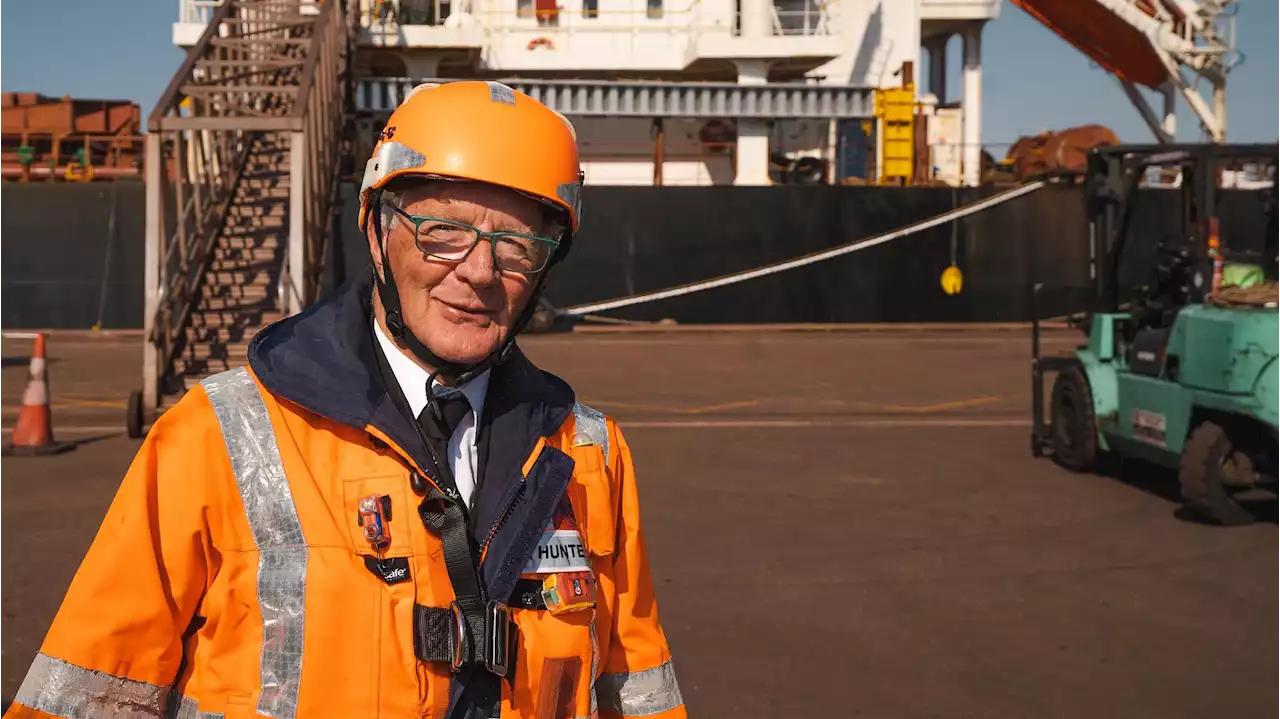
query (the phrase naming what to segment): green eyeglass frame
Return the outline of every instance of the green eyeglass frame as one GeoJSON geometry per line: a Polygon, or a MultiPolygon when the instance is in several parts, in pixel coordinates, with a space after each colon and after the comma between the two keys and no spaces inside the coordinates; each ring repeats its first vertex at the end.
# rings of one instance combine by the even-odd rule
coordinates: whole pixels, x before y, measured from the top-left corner
{"type": "Polygon", "coordinates": [[[454,220],[430,216],[411,215],[399,207],[387,205],[412,224],[414,241],[419,250],[432,259],[454,263],[459,263],[465,260],[481,239],[489,239],[494,267],[502,271],[530,275],[539,273],[546,267],[560,245],[558,240],[536,235],[503,231],[485,232],[473,226],[454,220]],[[443,254],[423,245],[422,225],[431,222],[467,231],[473,235],[471,241],[443,254]],[[501,243],[518,245],[523,249],[536,250],[528,256],[534,265],[521,267],[517,264],[518,260],[507,257],[499,257],[498,248],[501,243]]]}

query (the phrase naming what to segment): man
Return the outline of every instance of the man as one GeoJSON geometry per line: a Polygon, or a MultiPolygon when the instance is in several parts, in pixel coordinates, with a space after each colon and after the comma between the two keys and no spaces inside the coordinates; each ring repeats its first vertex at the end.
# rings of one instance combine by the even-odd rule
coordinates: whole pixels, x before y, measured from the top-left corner
{"type": "Polygon", "coordinates": [[[565,382],[532,366],[513,342],[532,311],[549,267],[564,257],[579,223],[580,172],[573,129],[562,116],[498,83],[461,82],[416,88],[392,115],[365,170],[360,223],[368,235],[375,271],[301,314],[268,327],[250,344],[249,367],[210,377],[158,420],[133,463],[8,715],[235,717],[489,717],[686,716],[651,586],[630,449],[613,421],[577,402],[565,382]]]}

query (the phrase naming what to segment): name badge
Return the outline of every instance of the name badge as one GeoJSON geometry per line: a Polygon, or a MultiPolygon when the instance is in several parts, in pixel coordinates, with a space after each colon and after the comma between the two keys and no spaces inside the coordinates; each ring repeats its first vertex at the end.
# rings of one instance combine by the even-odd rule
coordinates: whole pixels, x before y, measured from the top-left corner
{"type": "Polygon", "coordinates": [[[522,570],[523,574],[547,574],[552,573],[586,571],[590,570],[586,551],[580,535],[575,529],[566,530],[545,530],[538,543],[522,570]]]}

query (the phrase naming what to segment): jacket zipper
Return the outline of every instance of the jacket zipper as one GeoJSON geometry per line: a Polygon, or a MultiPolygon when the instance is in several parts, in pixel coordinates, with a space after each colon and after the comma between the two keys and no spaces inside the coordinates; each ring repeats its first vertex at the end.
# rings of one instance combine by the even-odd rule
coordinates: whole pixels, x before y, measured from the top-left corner
{"type": "Polygon", "coordinates": [[[522,478],[514,493],[504,506],[497,519],[493,525],[481,547],[480,551],[481,557],[484,557],[488,546],[508,517],[512,508],[525,491],[526,482],[522,478]]]}

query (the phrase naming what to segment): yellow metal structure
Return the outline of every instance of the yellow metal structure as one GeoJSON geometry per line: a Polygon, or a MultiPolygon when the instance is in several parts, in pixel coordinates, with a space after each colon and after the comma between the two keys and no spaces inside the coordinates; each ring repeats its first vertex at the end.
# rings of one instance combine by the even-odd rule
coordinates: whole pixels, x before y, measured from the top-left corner
{"type": "Polygon", "coordinates": [[[913,180],[915,162],[914,147],[916,104],[914,84],[907,81],[902,87],[875,89],[875,116],[881,130],[880,139],[883,160],[878,173],[878,182],[885,184],[910,184],[913,180]]]}

